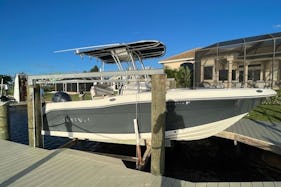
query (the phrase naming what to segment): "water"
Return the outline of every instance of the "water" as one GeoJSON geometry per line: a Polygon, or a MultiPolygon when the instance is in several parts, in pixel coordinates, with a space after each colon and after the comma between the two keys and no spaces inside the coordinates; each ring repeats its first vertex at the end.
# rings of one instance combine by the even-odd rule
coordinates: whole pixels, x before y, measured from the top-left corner
{"type": "MultiPolygon", "coordinates": [[[[28,125],[27,114],[27,110],[26,106],[13,106],[9,108],[10,129],[9,127],[10,137],[11,141],[19,143],[28,145],[28,125]]],[[[58,137],[44,136],[44,148],[47,149],[55,149],[71,140],[67,138],[58,137]]]]}
{"type": "MultiPolygon", "coordinates": [[[[182,142],[172,142],[173,146],[170,148],[166,148],[165,171],[165,176],[181,179],[194,182],[229,182],[234,181],[238,182],[255,181],[281,181],[281,156],[240,143],[236,147],[233,142],[233,141],[220,138],[211,137],[211,138],[196,141],[182,142]]],[[[28,145],[28,138],[27,115],[26,107],[10,107],[10,139],[12,141],[28,145]]],[[[84,140],[86,141],[79,141],[69,148],[90,152],[98,152],[131,156],[135,156],[136,151],[134,146],[104,143],[100,143],[84,140]]],[[[71,140],[67,138],[44,136],[44,149],[55,149],[71,140]]],[[[135,168],[135,163],[123,161],[128,168],[135,168]]],[[[150,169],[149,163],[145,169],[148,173],[150,169]]],[[[144,152],[144,147],[142,147],[142,152],[144,152]]]]}

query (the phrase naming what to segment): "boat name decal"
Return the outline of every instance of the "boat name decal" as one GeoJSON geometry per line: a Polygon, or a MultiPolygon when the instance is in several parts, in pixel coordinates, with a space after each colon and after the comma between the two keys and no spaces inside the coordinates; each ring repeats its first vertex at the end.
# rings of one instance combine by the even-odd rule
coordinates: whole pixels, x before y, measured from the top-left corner
{"type": "Polygon", "coordinates": [[[190,104],[190,101],[178,101],[176,102],[175,103],[175,104],[182,105],[186,105],[190,104]]]}
{"type": "Polygon", "coordinates": [[[87,119],[79,117],[70,117],[71,122],[76,122],[85,123],[90,121],[90,120],[89,116],[87,119]]]}
{"type": "Polygon", "coordinates": [[[177,105],[187,105],[191,103],[190,101],[174,101],[176,102],[172,101],[174,102],[168,102],[167,104],[168,106],[177,105]]]}

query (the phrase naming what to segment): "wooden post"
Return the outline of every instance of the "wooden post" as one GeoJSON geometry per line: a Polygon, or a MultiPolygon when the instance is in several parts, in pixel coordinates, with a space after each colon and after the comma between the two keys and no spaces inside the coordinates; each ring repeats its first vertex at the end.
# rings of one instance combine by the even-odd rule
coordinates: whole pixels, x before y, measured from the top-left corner
{"type": "Polygon", "coordinates": [[[28,119],[28,127],[29,141],[29,145],[33,147],[42,147],[42,137],[41,133],[42,125],[42,113],[41,115],[42,108],[40,91],[40,87],[41,86],[37,85],[34,87],[33,85],[29,85],[28,87],[27,94],[27,99],[28,119]]]}
{"type": "Polygon", "coordinates": [[[34,116],[33,104],[34,98],[34,86],[32,85],[28,85],[27,88],[27,103],[28,119],[28,131],[29,145],[33,147],[35,147],[35,133],[34,116]]]}
{"type": "Polygon", "coordinates": [[[248,86],[248,62],[244,62],[244,88],[247,88],[248,86]]]}
{"type": "Polygon", "coordinates": [[[228,60],[228,88],[231,88],[232,86],[232,72],[233,64],[232,60],[228,60]]]}
{"type": "Polygon", "coordinates": [[[151,130],[152,134],[151,147],[151,173],[155,175],[162,175],[164,174],[165,166],[165,126],[166,98],[166,76],[165,74],[162,74],[158,75],[152,75],[152,93],[151,116],[151,126],[152,124],[151,130]]]}
{"type": "Polygon", "coordinates": [[[41,92],[40,85],[37,84],[35,87],[34,96],[34,105],[35,123],[35,146],[37,147],[41,147],[42,149],[42,134],[41,136],[42,124],[43,120],[42,119],[42,107],[41,96],[41,92]]]}
{"type": "Polygon", "coordinates": [[[9,138],[9,111],[7,102],[5,103],[1,103],[0,106],[0,139],[4,140],[8,140],[9,138]]]}

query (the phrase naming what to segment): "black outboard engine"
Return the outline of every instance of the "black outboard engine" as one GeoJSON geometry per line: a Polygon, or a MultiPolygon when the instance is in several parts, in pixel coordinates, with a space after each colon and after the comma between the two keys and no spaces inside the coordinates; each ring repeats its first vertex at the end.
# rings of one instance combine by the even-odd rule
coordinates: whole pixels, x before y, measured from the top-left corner
{"type": "Polygon", "coordinates": [[[9,101],[9,98],[7,96],[3,96],[3,94],[0,98],[1,101],[4,102],[9,101]]]}
{"type": "Polygon", "coordinates": [[[58,91],[60,92],[56,92],[52,98],[52,101],[55,102],[63,102],[72,101],[72,100],[69,94],[65,93],[66,92],[58,91]]]}

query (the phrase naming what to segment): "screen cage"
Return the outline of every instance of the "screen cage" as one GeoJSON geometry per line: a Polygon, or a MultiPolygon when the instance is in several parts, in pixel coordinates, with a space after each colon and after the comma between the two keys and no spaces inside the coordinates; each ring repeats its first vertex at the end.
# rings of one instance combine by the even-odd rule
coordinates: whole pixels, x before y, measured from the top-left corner
{"type": "Polygon", "coordinates": [[[237,83],[238,87],[249,87],[256,86],[257,81],[262,82],[269,87],[278,86],[280,87],[281,49],[281,32],[269,34],[244,38],[216,43],[212,45],[196,50],[195,55],[195,64],[194,87],[206,87],[207,84],[211,87],[220,87],[219,84],[225,87],[237,87],[232,83],[237,83]]]}

